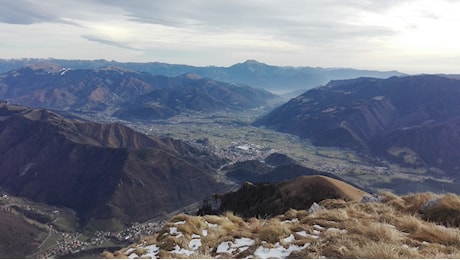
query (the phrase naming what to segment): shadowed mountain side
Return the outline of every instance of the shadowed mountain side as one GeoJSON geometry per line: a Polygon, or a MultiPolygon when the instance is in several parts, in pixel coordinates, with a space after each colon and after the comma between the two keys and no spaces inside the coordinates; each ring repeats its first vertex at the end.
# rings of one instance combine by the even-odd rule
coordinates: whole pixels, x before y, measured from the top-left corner
{"type": "MultiPolygon", "coordinates": [[[[285,181],[296,178],[296,177],[305,176],[319,175],[339,180],[346,183],[349,183],[339,176],[331,173],[320,171],[305,167],[299,164],[293,159],[284,154],[274,153],[270,155],[262,162],[258,160],[251,160],[240,162],[225,166],[221,169],[228,178],[240,184],[245,182],[260,183],[269,183],[285,181]]],[[[366,190],[365,189],[354,184],[349,184],[357,187],[362,190],[366,190]]]]}
{"type": "Polygon", "coordinates": [[[221,170],[224,171],[227,177],[241,184],[245,182],[261,183],[270,182],[278,182],[287,180],[302,176],[320,175],[333,178],[345,182],[342,178],[334,174],[320,171],[305,167],[295,163],[285,164],[275,167],[271,167],[257,160],[248,160],[250,161],[239,162],[225,167],[221,170]]]}
{"type": "Polygon", "coordinates": [[[256,89],[245,85],[224,83],[202,78],[197,78],[192,75],[187,75],[174,78],[177,81],[181,81],[174,87],[165,87],[154,90],[137,98],[131,103],[127,105],[123,105],[113,114],[117,117],[131,119],[156,119],[167,118],[181,113],[190,111],[213,112],[224,110],[240,110],[253,108],[270,104],[273,102],[281,102],[282,99],[262,89],[256,89]]]}
{"type": "Polygon", "coordinates": [[[315,175],[313,176],[303,176],[283,182],[267,184],[267,183],[254,184],[250,183],[245,183],[239,190],[221,195],[215,194],[203,201],[203,205],[197,213],[201,215],[208,214],[219,214],[227,211],[231,211],[238,215],[245,217],[251,217],[272,216],[281,214],[290,209],[307,209],[315,202],[319,202],[326,199],[361,200],[362,196],[367,193],[349,184],[343,182],[326,176],[315,175]]]}
{"type": "Polygon", "coordinates": [[[364,155],[369,155],[386,158],[392,161],[400,161],[399,155],[409,148],[418,161],[406,160],[412,166],[423,165],[440,168],[450,176],[458,176],[459,165],[457,160],[458,154],[460,126],[459,122],[460,106],[460,81],[445,77],[433,75],[421,75],[417,76],[395,77],[387,79],[362,78],[350,80],[334,81],[323,87],[310,90],[286,103],[254,123],[261,126],[311,139],[314,145],[351,148],[360,151],[364,155]]]}
{"type": "Polygon", "coordinates": [[[216,182],[214,178],[215,170],[220,164],[220,160],[176,140],[155,138],[143,135],[119,124],[108,125],[70,120],[45,110],[31,110],[23,107],[13,106],[2,103],[0,109],[0,166],[0,186],[10,193],[44,203],[72,208],[77,211],[84,226],[90,219],[98,219],[114,225],[103,227],[108,229],[127,225],[132,222],[141,222],[202,199],[210,193],[225,190],[225,186],[216,182]]]}

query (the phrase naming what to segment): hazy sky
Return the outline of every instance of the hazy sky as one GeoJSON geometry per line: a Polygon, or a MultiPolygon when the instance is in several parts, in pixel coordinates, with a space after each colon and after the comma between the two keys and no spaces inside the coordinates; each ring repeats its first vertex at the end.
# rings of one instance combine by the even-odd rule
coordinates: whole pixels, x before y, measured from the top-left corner
{"type": "Polygon", "coordinates": [[[210,65],[227,66],[249,59],[275,65],[342,67],[388,70],[396,69],[408,73],[432,73],[437,72],[460,73],[460,0],[262,0],[101,0],[0,0],[0,58],[49,57],[69,59],[104,59],[122,61],[156,61],[196,65],[210,65]]]}

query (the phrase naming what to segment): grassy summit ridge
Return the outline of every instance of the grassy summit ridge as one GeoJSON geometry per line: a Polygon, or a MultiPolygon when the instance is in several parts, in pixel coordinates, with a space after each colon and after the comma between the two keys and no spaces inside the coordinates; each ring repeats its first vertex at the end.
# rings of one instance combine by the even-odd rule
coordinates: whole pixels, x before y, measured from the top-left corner
{"type": "Polygon", "coordinates": [[[143,238],[140,242],[113,253],[104,252],[103,256],[109,258],[241,258],[249,257],[274,258],[454,258],[460,258],[460,197],[452,194],[416,193],[403,196],[398,196],[391,193],[382,193],[365,202],[353,200],[329,199],[319,202],[321,208],[313,213],[303,210],[289,210],[283,214],[267,219],[262,219],[253,217],[244,219],[230,212],[220,215],[191,216],[183,214],[177,215],[165,223],[164,227],[156,235],[143,238]]]}

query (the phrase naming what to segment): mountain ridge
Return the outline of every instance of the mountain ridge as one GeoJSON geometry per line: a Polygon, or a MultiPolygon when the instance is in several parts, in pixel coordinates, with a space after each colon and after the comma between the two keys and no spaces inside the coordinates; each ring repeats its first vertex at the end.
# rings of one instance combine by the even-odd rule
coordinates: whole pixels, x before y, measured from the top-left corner
{"type": "Polygon", "coordinates": [[[13,103],[34,107],[79,112],[93,112],[120,117],[124,119],[165,119],[179,114],[193,112],[213,112],[225,110],[239,110],[269,105],[275,102],[281,102],[281,98],[265,90],[253,88],[249,86],[235,83],[231,84],[185,74],[173,78],[159,75],[155,76],[147,73],[142,73],[112,66],[95,69],[72,69],[62,68],[58,65],[46,63],[27,66],[0,75],[0,99],[7,100],[13,103]]]}
{"type": "Polygon", "coordinates": [[[194,73],[204,77],[218,81],[239,83],[249,85],[267,90],[276,93],[286,93],[301,89],[305,90],[325,84],[331,80],[353,78],[364,76],[384,78],[397,75],[405,75],[396,71],[385,71],[365,70],[346,68],[295,67],[291,66],[280,66],[270,65],[254,60],[249,60],[226,67],[218,66],[206,66],[202,67],[180,64],[171,64],[159,62],[121,62],[101,60],[95,60],[91,61],[85,60],[40,59],[26,59],[24,60],[0,60],[0,72],[5,72],[27,64],[31,64],[43,62],[53,62],[67,68],[94,69],[106,66],[116,66],[140,72],[147,72],[156,75],[162,75],[173,77],[189,73],[194,73]]]}
{"type": "Polygon", "coordinates": [[[325,86],[310,90],[286,103],[254,123],[259,126],[263,125],[272,129],[297,135],[303,138],[310,138],[315,145],[351,148],[360,152],[364,155],[379,156],[391,161],[402,161],[415,167],[419,165],[426,165],[444,170],[448,176],[457,176],[456,172],[460,166],[452,157],[460,154],[456,147],[460,141],[458,133],[460,106],[458,102],[460,95],[460,80],[434,75],[418,75],[416,76],[394,77],[386,79],[364,78],[331,82],[325,86]],[[445,157],[444,151],[449,151],[453,155],[445,157]],[[437,160],[442,157],[446,160],[437,160]]]}
{"type": "Polygon", "coordinates": [[[133,222],[140,222],[160,216],[201,199],[211,192],[227,189],[227,186],[215,180],[216,170],[222,162],[217,158],[196,149],[180,141],[167,138],[148,137],[120,124],[107,125],[66,119],[52,112],[27,108],[0,103],[0,150],[3,155],[0,159],[0,186],[13,195],[21,196],[52,205],[69,207],[77,212],[81,221],[81,228],[94,228],[104,222],[104,228],[114,229],[126,226],[133,222]]]}

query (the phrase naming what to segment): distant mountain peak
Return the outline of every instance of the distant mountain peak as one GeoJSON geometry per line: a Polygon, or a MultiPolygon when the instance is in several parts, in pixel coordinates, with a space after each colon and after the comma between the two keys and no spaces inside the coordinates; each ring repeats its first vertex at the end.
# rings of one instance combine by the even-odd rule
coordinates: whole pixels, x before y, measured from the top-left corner
{"type": "Polygon", "coordinates": [[[96,70],[99,71],[112,71],[122,73],[127,73],[125,72],[132,73],[139,73],[136,71],[124,68],[117,66],[105,66],[107,67],[103,67],[96,70]]]}
{"type": "Polygon", "coordinates": [[[262,63],[256,60],[252,59],[250,59],[246,60],[243,64],[265,64],[263,63],[262,63]]]}
{"type": "Polygon", "coordinates": [[[184,74],[183,73],[182,78],[191,79],[202,79],[204,78],[200,75],[195,73],[186,73],[188,74],[184,74]]]}
{"type": "Polygon", "coordinates": [[[60,72],[63,68],[63,67],[57,64],[50,62],[39,62],[41,63],[32,64],[24,66],[24,67],[29,68],[33,70],[42,70],[48,72],[55,73],[60,72]]]}

